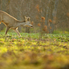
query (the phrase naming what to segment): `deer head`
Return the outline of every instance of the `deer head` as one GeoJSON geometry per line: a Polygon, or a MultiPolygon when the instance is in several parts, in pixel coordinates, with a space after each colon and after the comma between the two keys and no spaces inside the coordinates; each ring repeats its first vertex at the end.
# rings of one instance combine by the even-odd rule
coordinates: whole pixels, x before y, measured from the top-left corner
{"type": "Polygon", "coordinates": [[[29,27],[33,27],[32,23],[31,25],[30,17],[26,17],[25,15],[25,22],[27,22],[23,25],[29,27]]]}

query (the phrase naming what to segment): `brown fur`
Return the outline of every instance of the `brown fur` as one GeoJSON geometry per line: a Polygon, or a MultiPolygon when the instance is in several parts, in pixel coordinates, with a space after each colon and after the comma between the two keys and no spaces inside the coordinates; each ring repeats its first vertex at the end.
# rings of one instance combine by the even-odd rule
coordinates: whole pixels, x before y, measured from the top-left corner
{"type": "Polygon", "coordinates": [[[20,21],[15,18],[7,13],[3,11],[0,10],[0,23],[1,25],[1,21],[7,28],[6,29],[5,36],[10,28],[14,30],[15,30],[15,31],[20,37],[20,34],[18,30],[18,26],[24,25],[22,24],[30,20],[29,17],[27,20],[25,16],[25,21],[20,21]]]}

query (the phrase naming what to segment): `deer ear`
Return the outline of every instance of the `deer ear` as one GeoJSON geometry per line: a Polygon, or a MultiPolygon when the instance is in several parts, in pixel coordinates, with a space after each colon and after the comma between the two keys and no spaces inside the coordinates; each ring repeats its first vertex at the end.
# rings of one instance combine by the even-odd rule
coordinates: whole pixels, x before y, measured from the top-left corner
{"type": "Polygon", "coordinates": [[[27,17],[25,15],[25,21],[27,21],[27,17]]]}
{"type": "Polygon", "coordinates": [[[26,20],[26,15],[25,18],[26,20]]]}
{"type": "Polygon", "coordinates": [[[30,21],[30,17],[28,17],[28,21],[30,21]]]}

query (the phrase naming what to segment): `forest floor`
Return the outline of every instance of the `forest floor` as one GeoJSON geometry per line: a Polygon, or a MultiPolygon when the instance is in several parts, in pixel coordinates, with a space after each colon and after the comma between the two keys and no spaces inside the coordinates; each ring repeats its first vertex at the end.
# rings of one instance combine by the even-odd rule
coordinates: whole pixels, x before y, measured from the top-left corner
{"type": "Polygon", "coordinates": [[[41,36],[38,35],[40,34],[28,33],[30,34],[25,33],[21,33],[22,37],[18,37],[17,34],[11,32],[10,34],[9,32],[7,36],[4,36],[4,34],[2,31],[0,34],[0,69],[69,69],[69,34],[47,34],[41,37],[41,36]]]}

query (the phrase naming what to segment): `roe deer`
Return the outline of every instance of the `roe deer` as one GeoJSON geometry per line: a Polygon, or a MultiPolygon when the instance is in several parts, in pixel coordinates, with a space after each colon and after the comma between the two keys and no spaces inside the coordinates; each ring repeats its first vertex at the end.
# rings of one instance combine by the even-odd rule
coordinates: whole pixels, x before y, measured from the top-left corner
{"type": "Polygon", "coordinates": [[[18,27],[21,26],[28,26],[32,27],[34,25],[31,24],[30,17],[26,17],[25,15],[25,20],[24,21],[20,21],[15,18],[7,13],[3,11],[0,10],[0,24],[1,22],[6,25],[6,29],[5,36],[10,28],[13,29],[20,37],[20,34],[18,30],[18,27]]]}

